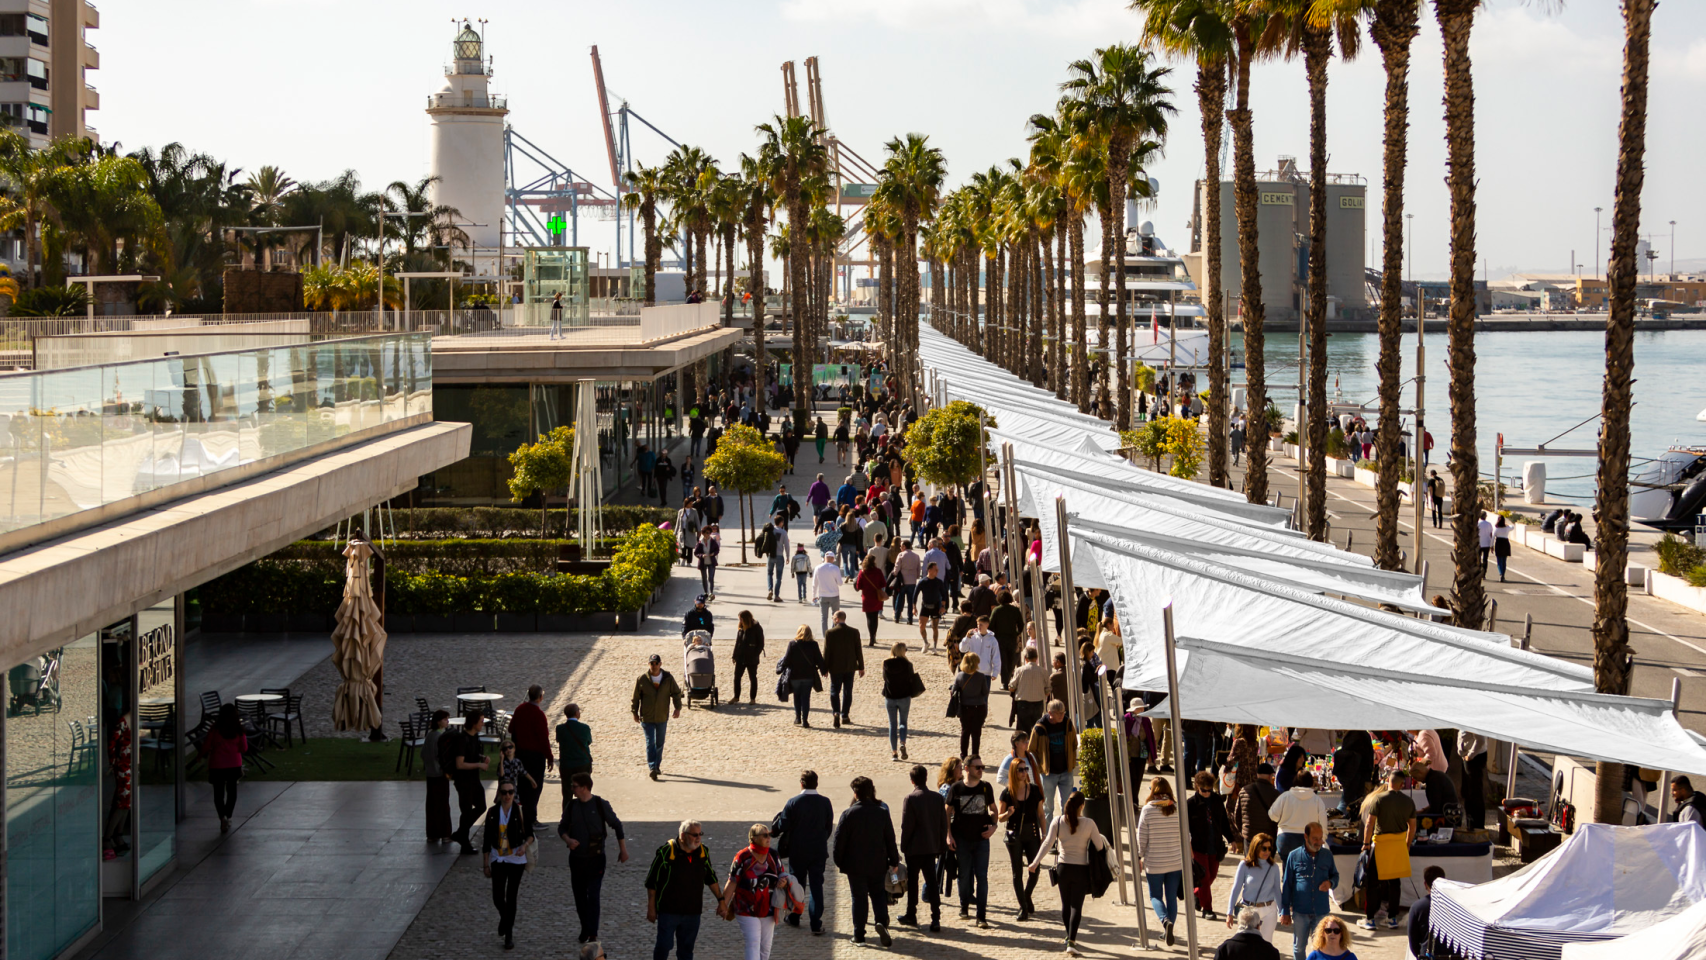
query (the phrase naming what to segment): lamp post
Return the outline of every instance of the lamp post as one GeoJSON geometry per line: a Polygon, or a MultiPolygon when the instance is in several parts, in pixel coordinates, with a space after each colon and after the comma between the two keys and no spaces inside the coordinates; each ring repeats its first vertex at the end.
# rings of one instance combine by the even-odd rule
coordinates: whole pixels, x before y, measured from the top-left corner
{"type": "MultiPolygon", "coordinates": [[[[1407,266],[1406,270],[1409,281],[1414,282],[1413,259],[1414,255],[1413,232],[1414,213],[1406,213],[1406,242],[1407,266]]],[[[1417,305],[1419,319],[1420,313],[1420,302],[1418,296],[1417,305]]]]}
{"type": "Polygon", "coordinates": [[[1671,228],[1670,249],[1670,272],[1671,279],[1675,279],[1676,272],[1675,267],[1675,233],[1676,221],[1672,220],[1668,222],[1671,228]]]}
{"type": "Polygon", "coordinates": [[[1602,207],[1596,206],[1594,210],[1596,217],[1594,252],[1595,261],[1594,266],[1594,278],[1598,280],[1599,274],[1599,257],[1598,240],[1600,232],[1600,222],[1602,207]]]}

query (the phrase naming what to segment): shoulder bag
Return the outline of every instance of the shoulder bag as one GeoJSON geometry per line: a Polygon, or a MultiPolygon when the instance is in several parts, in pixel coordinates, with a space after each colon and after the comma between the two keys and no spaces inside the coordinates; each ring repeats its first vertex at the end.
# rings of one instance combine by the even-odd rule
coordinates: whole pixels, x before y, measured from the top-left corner
{"type": "Polygon", "coordinates": [[[960,716],[961,712],[961,708],[960,689],[959,684],[955,684],[951,691],[945,715],[948,718],[956,718],[960,716]]]}
{"type": "Polygon", "coordinates": [[[921,675],[914,669],[911,673],[909,692],[909,697],[917,697],[923,695],[926,691],[926,687],[921,675]]]}
{"type": "Polygon", "coordinates": [[[1087,857],[1090,883],[1089,887],[1092,897],[1099,898],[1104,895],[1114,879],[1111,848],[1104,838],[1099,850],[1093,848],[1087,851],[1087,857]]]}

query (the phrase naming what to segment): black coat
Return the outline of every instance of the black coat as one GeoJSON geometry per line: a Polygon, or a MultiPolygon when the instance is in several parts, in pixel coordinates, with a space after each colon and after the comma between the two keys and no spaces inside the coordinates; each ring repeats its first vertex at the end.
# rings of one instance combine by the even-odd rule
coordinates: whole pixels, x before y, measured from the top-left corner
{"type": "Polygon", "coordinates": [[[881,693],[884,698],[901,699],[912,697],[912,679],[916,671],[909,659],[902,657],[891,657],[884,660],[882,664],[883,683],[881,693]]]}
{"type": "Polygon", "coordinates": [[[1215,954],[1215,960],[1279,960],[1280,955],[1277,949],[1256,931],[1245,931],[1236,934],[1221,943],[1215,954]]]}
{"type": "Polygon", "coordinates": [[[737,665],[755,665],[760,662],[764,651],[764,633],[761,625],[756,623],[751,627],[738,630],[732,652],[732,660],[737,665]]]}
{"type": "Polygon", "coordinates": [[[809,679],[818,674],[827,673],[827,667],[816,639],[791,640],[780,664],[781,670],[789,671],[791,683],[809,679]]]}
{"type": "Polygon", "coordinates": [[[820,863],[828,857],[830,839],[834,825],[833,804],[828,798],[814,792],[810,794],[802,793],[790,798],[771,826],[786,835],[790,861],[799,864],[820,863]]]}
{"type": "Polygon", "coordinates": [[[927,789],[915,788],[903,801],[902,827],[900,845],[909,862],[921,862],[938,857],[945,851],[948,826],[946,807],[939,793],[927,789]]]}
{"type": "Polygon", "coordinates": [[[706,608],[701,608],[696,605],[688,611],[685,617],[682,632],[683,637],[693,630],[702,630],[709,634],[714,636],[714,624],[711,612],[706,608]]]}
{"type": "Polygon", "coordinates": [[[879,801],[873,799],[854,803],[844,810],[836,827],[834,843],[834,862],[839,871],[851,877],[877,877],[886,869],[901,862],[889,809],[879,801]]]}
{"type": "MultiPolygon", "coordinates": [[[[512,801],[509,838],[513,847],[518,848],[533,835],[534,819],[523,805],[518,801],[512,801]]],[[[499,817],[500,805],[494,804],[489,809],[483,821],[484,825],[482,847],[488,853],[496,848],[499,829],[499,817]]]]}
{"type": "Polygon", "coordinates": [[[1238,841],[1237,836],[1232,832],[1228,818],[1224,798],[1217,794],[1205,797],[1193,792],[1187,800],[1187,809],[1190,821],[1191,843],[1193,852],[1206,854],[1218,859],[1224,856],[1229,843],[1238,841]]]}

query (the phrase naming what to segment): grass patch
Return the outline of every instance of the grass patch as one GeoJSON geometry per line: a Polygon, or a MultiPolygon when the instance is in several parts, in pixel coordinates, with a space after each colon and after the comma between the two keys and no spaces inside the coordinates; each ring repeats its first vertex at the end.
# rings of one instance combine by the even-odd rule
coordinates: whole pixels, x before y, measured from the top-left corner
{"type": "MultiPolygon", "coordinates": [[[[294,747],[285,749],[269,749],[262,755],[276,767],[263,773],[251,767],[245,770],[244,779],[256,781],[393,781],[422,779],[420,750],[416,751],[413,774],[407,775],[397,767],[399,747],[395,739],[382,743],[370,743],[363,739],[332,737],[298,741],[294,747]]],[[[492,762],[483,779],[492,780],[499,765],[494,750],[487,750],[492,762]]],[[[206,781],[206,770],[203,766],[192,775],[194,780],[206,781]]]]}

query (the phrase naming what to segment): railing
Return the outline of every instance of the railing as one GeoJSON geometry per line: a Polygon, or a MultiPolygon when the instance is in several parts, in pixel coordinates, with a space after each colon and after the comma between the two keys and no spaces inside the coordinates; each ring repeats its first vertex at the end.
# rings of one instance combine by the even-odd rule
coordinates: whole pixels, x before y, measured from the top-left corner
{"type": "Polygon", "coordinates": [[[695,304],[686,304],[646,307],[640,311],[640,343],[650,343],[721,325],[721,306],[713,301],[695,304]]]}
{"type": "Polygon", "coordinates": [[[192,356],[170,357],[42,372],[0,375],[0,534],[280,456],[331,445],[347,436],[431,410],[432,378],[429,336],[403,333],[192,356]]]}
{"type": "Polygon", "coordinates": [[[447,92],[427,95],[427,109],[453,108],[507,109],[507,97],[485,97],[463,98],[447,92]]]}

